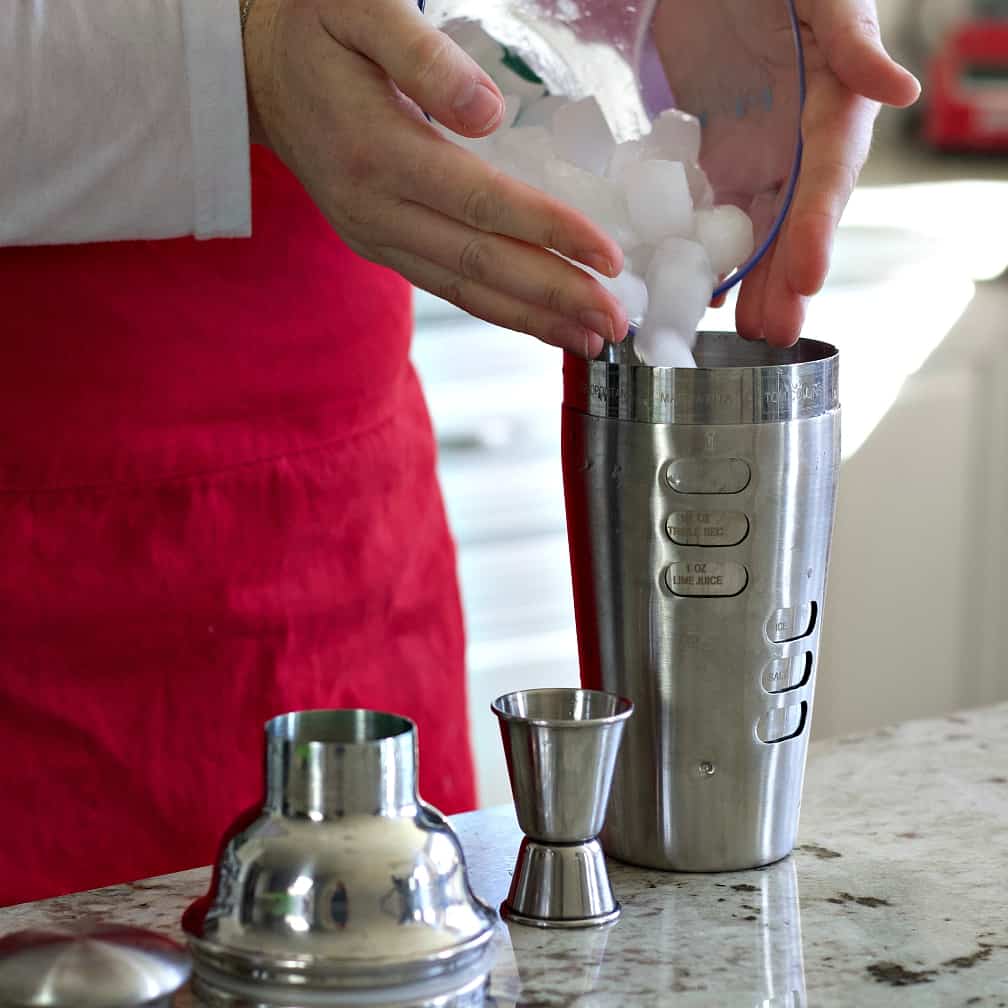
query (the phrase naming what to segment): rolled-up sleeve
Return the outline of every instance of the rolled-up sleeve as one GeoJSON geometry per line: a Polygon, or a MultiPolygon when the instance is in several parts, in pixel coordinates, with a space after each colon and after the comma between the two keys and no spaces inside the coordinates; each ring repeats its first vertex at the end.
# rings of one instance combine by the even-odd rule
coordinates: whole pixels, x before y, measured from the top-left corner
{"type": "Polygon", "coordinates": [[[192,235],[202,238],[247,236],[251,229],[247,104],[237,0],[0,0],[0,245],[21,245],[164,238],[192,235]]]}

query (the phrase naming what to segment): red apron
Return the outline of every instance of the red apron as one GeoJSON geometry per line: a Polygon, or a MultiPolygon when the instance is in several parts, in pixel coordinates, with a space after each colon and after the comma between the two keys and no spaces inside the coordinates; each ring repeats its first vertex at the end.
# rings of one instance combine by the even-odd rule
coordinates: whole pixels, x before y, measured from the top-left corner
{"type": "Polygon", "coordinates": [[[465,705],[462,625],[452,544],[436,480],[434,440],[419,384],[408,359],[411,320],[408,287],[399,277],[358,258],[337,239],[291,174],[258,147],[253,152],[254,237],[250,240],[142,242],[0,251],[0,825],[0,906],[209,863],[228,823],[262,794],[262,722],[277,713],[304,708],[362,706],[404,713],[419,722],[421,794],[448,814],[473,807],[474,788],[465,705]]]}

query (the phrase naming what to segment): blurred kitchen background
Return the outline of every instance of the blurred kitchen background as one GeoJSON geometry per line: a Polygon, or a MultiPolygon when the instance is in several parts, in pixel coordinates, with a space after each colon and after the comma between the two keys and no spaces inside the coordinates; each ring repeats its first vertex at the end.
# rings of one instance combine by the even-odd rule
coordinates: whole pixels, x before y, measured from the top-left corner
{"type": "MultiPolygon", "coordinates": [[[[890,722],[1008,699],[1008,337],[1008,3],[1003,0],[878,0],[884,36],[891,51],[913,69],[926,84],[921,106],[909,113],[884,112],[872,155],[840,229],[830,281],[812,306],[805,334],[837,344],[841,351],[844,456],[813,726],[818,737],[870,730],[890,722]]],[[[510,800],[497,727],[487,708],[496,695],[509,689],[577,684],[578,672],[560,466],[560,356],[530,338],[487,326],[426,295],[418,294],[414,359],[424,379],[439,439],[443,485],[458,547],[468,634],[469,696],[482,805],[510,800]]],[[[733,305],[709,314],[704,328],[733,328],[733,305]]]]}

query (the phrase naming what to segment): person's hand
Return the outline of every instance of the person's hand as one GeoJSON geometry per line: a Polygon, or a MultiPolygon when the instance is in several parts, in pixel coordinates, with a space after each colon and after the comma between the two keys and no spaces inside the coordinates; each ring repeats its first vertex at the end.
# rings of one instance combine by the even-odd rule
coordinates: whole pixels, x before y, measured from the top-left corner
{"type": "Polygon", "coordinates": [[[455,132],[471,138],[488,134],[501,120],[504,105],[498,89],[469,56],[422,17],[411,0],[255,0],[246,28],[245,50],[253,139],[268,144],[295,174],[342,239],[360,256],[398,271],[411,282],[488,321],[531,334],[548,343],[595,357],[602,350],[602,339],[623,339],[628,323],[619,303],[583,271],[546,250],[551,249],[613,277],[623,268],[620,247],[577,212],[538,191],[502,175],[450,141],[423,118],[422,110],[455,132]]]}
{"type": "MultiPolygon", "coordinates": [[[[796,7],[801,21],[807,72],[807,98],[801,125],[806,148],[795,199],[777,241],[741,286],[735,317],[740,334],[784,347],[796,341],[803,325],[808,298],[819,291],[826,279],[835,230],[868,154],[879,103],[903,107],[915,102],[920,90],[917,80],[887,55],[880,42],[875,0],[797,0],[796,7]]],[[[678,106],[705,118],[703,162],[721,202],[735,202],[752,214],[758,235],[766,235],[779,208],[794,156],[798,107],[797,78],[792,29],[785,0],[662,0],[654,21],[655,38],[678,106]]]]}

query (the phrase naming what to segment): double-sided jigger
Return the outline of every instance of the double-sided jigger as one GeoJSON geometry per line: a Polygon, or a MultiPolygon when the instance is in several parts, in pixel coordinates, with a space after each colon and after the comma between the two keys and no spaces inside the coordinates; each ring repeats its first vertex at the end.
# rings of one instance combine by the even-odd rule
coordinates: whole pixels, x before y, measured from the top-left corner
{"type": "Polygon", "coordinates": [[[621,912],[613,894],[598,836],[604,824],[615,763],[625,723],[634,710],[631,701],[612,694],[581,689],[544,689],[510,693],[495,700],[491,708],[499,720],[513,797],[523,838],[508,897],[500,911],[507,921],[541,927],[589,927],[611,923],[621,912]]]}

